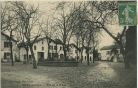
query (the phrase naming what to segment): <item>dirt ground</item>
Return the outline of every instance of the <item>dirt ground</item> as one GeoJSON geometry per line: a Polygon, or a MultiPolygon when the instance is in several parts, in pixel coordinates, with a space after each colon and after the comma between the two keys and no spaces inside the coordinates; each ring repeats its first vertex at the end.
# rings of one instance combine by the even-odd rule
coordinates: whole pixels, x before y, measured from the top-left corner
{"type": "Polygon", "coordinates": [[[31,64],[26,65],[21,63],[16,63],[15,66],[12,66],[8,63],[2,63],[2,70],[1,68],[2,73],[1,75],[2,81],[1,79],[2,88],[136,88],[136,79],[137,81],[136,73],[136,69],[124,69],[124,67],[123,63],[105,62],[94,62],[96,63],[91,63],[90,67],[86,65],[86,63],[81,64],[77,67],[53,67],[43,66],[39,66],[38,69],[33,69],[31,64]]]}

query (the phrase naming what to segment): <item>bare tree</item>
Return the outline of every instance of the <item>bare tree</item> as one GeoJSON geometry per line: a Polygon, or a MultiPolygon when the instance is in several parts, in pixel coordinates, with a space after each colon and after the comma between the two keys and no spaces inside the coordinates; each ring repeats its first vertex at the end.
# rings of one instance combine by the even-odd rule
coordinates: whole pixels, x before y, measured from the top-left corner
{"type": "Polygon", "coordinates": [[[37,34],[36,32],[33,36],[33,29],[35,28],[35,24],[36,25],[39,25],[39,19],[40,19],[38,13],[39,15],[39,6],[35,7],[36,6],[28,6],[23,2],[14,2],[12,3],[15,8],[14,11],[14,13],[15,11],[18,18],[22,33],[26,41],[26,43],[30,50],[33,60],[33,68],[37,69],[35,68],[37,68],[37,64],[35,56],[34,57],[33,45],[37,39],[40,35],[41,32],[39,28],[41,27],[39,26],[38,27],[38,29],[37,34]]]}
{"type": "Polygon", "coordinates": [[[50,50],[49,52],[50,48],[50,43],[52,42],[52,38],[55,37],[56,33],[55,34],[55,29],[52,23],[54,22],[52,21],[50,21],[49,16],[44,24],[43,22],[43,26],[42,24],[41,27],[43,33],[46,38],[48,46],[48,57],[46,58],[50,59],[50,50]]]}
{"type": "Polygon", "coordinates": [[[1,31],[4,31],[8,29],[10,25],[10,21],[13,19],[9,19],[10,7],[8,5],[10,4],[7,2],[3,2],[3,4],[1,4],[1,31]]]}
{"type": "Polygon", "coordinates": [[[8,38],[10,45],[10,50],[11,54],[10,55],[12,66],[14,66],[13,53],[13,48],[12,50],[13,46],[12,42],[13,36],[13,32],[17,31],[18,26],[17,21],[17,19],[14,13],[11,11],[12,7],[10,7],[10,3],[8,2],[3,2],[4,5],[1,6],[1,28],[2,32],[7,31],[9,32],[9,38],[8,38]]]}
{"type": "MultiPolygon", "coordinates": [[[[112,32],[108,31],[110,30],[106,28],[106,25],[110,24],[114,24],[113,21],[117,21],[113,19],[116,19],[118,11],[118,2],[114,1],[102,1],[98,2],[94,1],[90,1],[85,3],[87,4],[85,7],[86,11],[85,9],[84,14],[85,12],[89,13],[87,14],[89,17],[89,19],[84,19],[83,23],[84,22],[89,22],[97,28],[101,30],[102,29],[110,35],[120,46],[121,52],[122,50],[122,55],[125,57],[125,50],[122,42],[121,37],[123,37],[124,33],[126,29],[124,27],[124,30],[122,32],[120,37],[113,35],[112,32]]],[[[124,61],[125,59],[124,57],[124,61]]]]}
{"type": "Polygon", "coordinates": [[[69,9],[69,13],[66,13],[64,4],[62,5],[60,5],[61,10],[60,8],[61,12],[60,17],[56,19],[55,26],[57,27],[58,31],[58,32],[60,36],[59,36],[63,43],[63,47],[65,62],[67,59],[67,47],[73,34],[73,32],[75,28],[74,28],[76,25],[75,20],[76,22],[74,15],[73,15],[75,11],[71,9],[70,11],[69,9]]]}
{"type": "MultiPolygon", "coordinates": [[[[84,22],[84,20],[88,19],[92,19],[93,21],[94,17],[92,16],[90,17],[86,9],[87,5],[87,3],[85,2],[83,3],[81,3],[79,7],[79,10],[75,11],[77,12],[76,17],[78,21],[77,27],[76,30],[77,28],[77,33],[75,34],[79,34],[79,35],[81,39],[82,46],[83,47],[86,49],[87,57],[87,62],[88,62],[87,64],[89,65],[89,54],[91,50],[95,48],[98,43],[97,42],[98,38],[97,34],[100,33],[99,29],[94,25],[96,24],[92,24],[88,22],[84,22]]],[[[81,54],[81,58],[82,60],[82,56],[83,48],[82,48],[81,54]]]]}
{"type": "Polygon", "coordinates": [[[89,65],[89,61],[90,61],[89,57],[90,51],[95,47],[91,46],[95,43],[92,43],[96,41],[94,41],[96,37],[95,35],[96,31],[95,33],[95,28],[91,27],[94,26],[89,24],[89,22],[87,25],[86,23],[86,28],[87,28],[85,33],[88,35],[85,36],[84,45],[85,50],[86,48],[87,60],[87,65],[89,65]]]}

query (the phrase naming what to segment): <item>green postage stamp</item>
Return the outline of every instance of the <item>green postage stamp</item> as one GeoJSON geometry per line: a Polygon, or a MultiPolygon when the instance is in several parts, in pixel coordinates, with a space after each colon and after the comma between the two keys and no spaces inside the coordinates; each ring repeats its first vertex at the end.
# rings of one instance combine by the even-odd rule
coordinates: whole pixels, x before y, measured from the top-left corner
{"type": "Polygon", "coordinates": [[[124,1],[126,2],[123,1],[121,2],[119,2],[119,24],[122,25],[126,25],[133,26],[137,24],[137,20],[136,11],[136,1],[124,1]]]}

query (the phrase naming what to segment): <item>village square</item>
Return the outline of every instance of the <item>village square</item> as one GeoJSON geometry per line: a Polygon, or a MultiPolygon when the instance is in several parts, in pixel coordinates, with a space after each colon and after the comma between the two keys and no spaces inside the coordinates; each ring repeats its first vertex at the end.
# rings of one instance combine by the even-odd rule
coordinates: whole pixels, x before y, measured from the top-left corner
{"type": "Polygon", "coordinates": [[[6,1],[2,2],[1,11],[1,43],[0,47],[1,51],[1,87],[4,88],[136,88],[137,86],[137,57],[136,53],[137,51],[136,46],[137,42],[136,40],[137,36],[136,23],[136,14],[135,12],[136,8],[135,1],[129,2],[130,4],[124,2],[114,1],[60,1],[52,1],[54,2],[46,1],[6,1]]]}

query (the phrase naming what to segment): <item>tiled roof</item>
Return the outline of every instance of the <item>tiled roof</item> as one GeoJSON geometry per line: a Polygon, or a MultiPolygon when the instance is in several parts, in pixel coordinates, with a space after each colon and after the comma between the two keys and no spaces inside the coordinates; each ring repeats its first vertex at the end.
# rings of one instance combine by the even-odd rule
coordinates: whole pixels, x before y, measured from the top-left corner
{"type": "Polygon", "coordinates": [[[105,46],[100,49],[103,50],[110,50],[114,48],[120,49],[119,48],[121,47],[118,45],[112,45],[108,46],[105,46]]]}
{"type": "MultiPolygon", "coordinates": [[[[10,36],[2,32],[1,31],[1,35],[2,35],[8,38],[9,40],[10,36]]],[[[16,42],[18,41],[12,38],[11,39],[12,41],[16,42]]]]}
{"type": "MultiPolygon", "coordinates": [[[[55,43],[58,44],[63,44],[61,40],[60,39],[56,39],[54,40],[47,36],[46,37],[40,38],[39,38],[34,42],[36,43],[45,39],[49,39],[50,41],[55,43]]],[[[18,47],[24,47],[26,44],[27,46],[27,42],[22,42],[18,44],[18,47]]]]}

